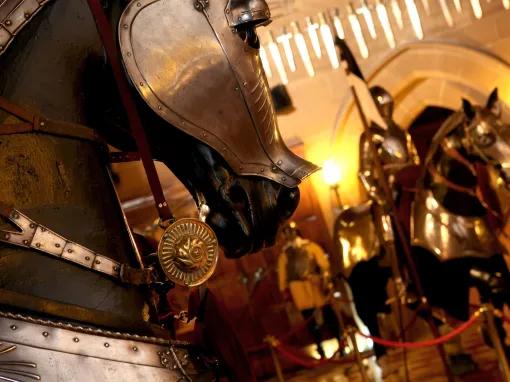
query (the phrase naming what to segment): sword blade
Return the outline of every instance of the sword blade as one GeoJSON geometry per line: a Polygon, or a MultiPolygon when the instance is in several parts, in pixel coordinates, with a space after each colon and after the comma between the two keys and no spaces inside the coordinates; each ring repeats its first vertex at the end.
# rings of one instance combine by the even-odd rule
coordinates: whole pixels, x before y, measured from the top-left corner
{"type": "Polygon", "coordinates": [[[393,49],[396,45],[394,35],[391,26],[386,8],[381,2],[377,2],[376,6],[376,10],[379,20],[381,24],[387,41],[389,46],[393,49]]]}
{"type": "Polygon", "coordinates": [[[407,9],[413,30],[417,38],[421,40],[424,36],[420,18],[416,5],[413,0],[405,0],[405,4],[407,9]]]}

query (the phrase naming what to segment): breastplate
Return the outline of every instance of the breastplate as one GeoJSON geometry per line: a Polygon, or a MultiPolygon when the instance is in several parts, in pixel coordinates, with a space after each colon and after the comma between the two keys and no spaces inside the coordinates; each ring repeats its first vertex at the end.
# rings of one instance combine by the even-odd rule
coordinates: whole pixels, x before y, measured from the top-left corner
{"type": "Polygon", "coordinates": [[[384,141],[380,145],[378,149],[383,167],[388,173],[394,173],[410,164],[410,157],[405,139],[405,136],[397,136],[389,135],[384,137],[384,141]]]}
{"type": "Polygon", "coordinates": [[[367,261],[378,254],[380,250],[380,245],[372,211],[372,202],[366,202],[366,203],[343,210],[336,220],[335,227],[335,245],[339,246],[344,275],[348,277],[355,265],[362,261],[367,261]]]}
{"type": "Polygon", "coordinates": [[[413,245],[422,247],[432,252],[442,261],[472,256],[486,258],[498,253],[502,253],[503,249],[496,236],[487,224],[485,219],[477,217],[465,217],[453,214],[440,205],[430,190],[423,190],[418,192],[412,208],[411,235],[413,245]]]}

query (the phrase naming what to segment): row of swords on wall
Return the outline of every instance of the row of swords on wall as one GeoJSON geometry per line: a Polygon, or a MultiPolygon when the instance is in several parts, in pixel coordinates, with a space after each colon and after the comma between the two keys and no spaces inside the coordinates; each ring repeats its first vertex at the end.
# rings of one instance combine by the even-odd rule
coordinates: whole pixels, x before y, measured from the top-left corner
{"type": "MultiPolygon", "coordinates": [[[[335,35],[345,40],[346,25],[350,26],[358,48],[360,56],[365,59],[369,57],[369,51],[367,41],[359,18],[363,19],[370,38],[374,40],[378,38],[376,24],[378,20],[388,46],[392,49],[396,46],[395,30],[401,31],[405,28],[404,21],[405,17],[398,0],[375,0],[370,4],[365,0],[361,0],[360,6],[355,8],[353,4],[349,3],[344,14],[337,8],[318,13],[316,20],[310,16],[306,17],[304,27],[297,21],[293,21],[281,29],[281,34],[277,35],[271,30],[267,33],[265,46],[261,45],[260,56],[266,74],[269,78],[273,77],[273,68],[275,68],[280,80],[284,84],[288,84],[288,76],[287,67],[292,73],[297,70],[294,48],[296,49],[307,73],[311,77],[315,76],[316,71],[313,64],[312,57],[306,41],[306,34],[312,49],[313,55],[318,59],[327,56],[333,69],[338,69],[340,64],[336,51],[334,41],[335,35]],[[390,12],[394,21],[393,26],[390,17],[390,12]],[[281,55],[280,47],[285,55],[281,55]],[[273,66],[269,63],[272,59],[273,66]],[[285,66],[283,56],[285,56],[285,66]]],[[[417,39],[423,40],[424,34],[420,13],[414,0],[403,0],[410,25],[417,39]]],[[[462,5],[461,0],[437,0],[445,21],[449,27],[454,27],[454,19],[448,1],[453,1],[453,7],[458,14],[462,14],[466,7],[462,5]]],[[[475,18],[479,19],[483,17],[483,11],[480,0],[469,0],[471,11],[475,18]]],[[[431,0],[420,0],[426,16],[431,16],[431,0]]],[[[510,9],[510,0],[501,0],[504,9],[510,9]]]]}

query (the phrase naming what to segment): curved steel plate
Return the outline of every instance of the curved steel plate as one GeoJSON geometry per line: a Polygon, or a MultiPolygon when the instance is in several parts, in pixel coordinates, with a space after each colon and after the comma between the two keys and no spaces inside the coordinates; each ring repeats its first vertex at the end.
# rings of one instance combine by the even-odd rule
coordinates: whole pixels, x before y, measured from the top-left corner
{"type": "Polygon", "coordinates": [[[129,3],[120,19],[119,34],[121,52],[128,75],[143,98],[157,114],[173,125],[214,148],[239,175],[256,175],[268,178],[286,186],[293,187],[305,177],[317,170],[316,166],[298,157],[288,149],[280,136],[268,85],[260,61],[257,50],[247,45],[234,30],[230,30],[225,14],[227,0],[210,1],[203,10],[191,0],[140,0],[129,3]]]}

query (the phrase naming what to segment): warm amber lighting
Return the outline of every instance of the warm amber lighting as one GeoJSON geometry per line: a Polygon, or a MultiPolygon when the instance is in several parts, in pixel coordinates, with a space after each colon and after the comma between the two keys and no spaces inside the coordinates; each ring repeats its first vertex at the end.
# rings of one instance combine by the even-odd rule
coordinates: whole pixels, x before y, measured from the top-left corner
{"type": "Polygon", "coordinates": [[[323,169],[323,173],[325,182],[330,186],[336,186],[339,184],[341,177],[341,172],[339,167],[337,163],[333,160],[329,159],[324,162],[323,169]]]}

